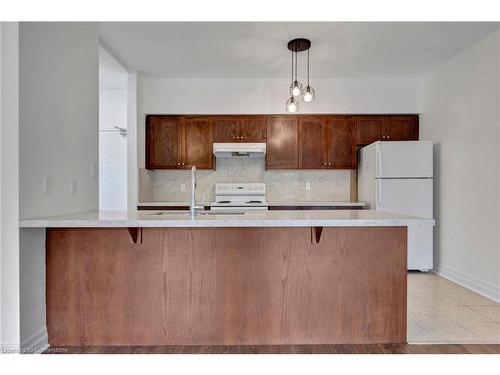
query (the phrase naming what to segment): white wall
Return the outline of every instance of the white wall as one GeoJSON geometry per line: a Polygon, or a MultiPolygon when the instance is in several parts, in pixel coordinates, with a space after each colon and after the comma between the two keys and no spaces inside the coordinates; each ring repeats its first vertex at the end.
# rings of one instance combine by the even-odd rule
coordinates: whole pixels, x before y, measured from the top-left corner
{"type": "Polygon", "coordinates": [[[19,77],[18,62],[18,44],[19,30],[18,23],[9,23],[1,22],[0,27],[0,148],[0,345],[2,350],[18,350],[20,345],[20,324],[19,277],[19,230],[18,226],[19,214],[19,165],[18,160],[19,150],[18,145],[19,111],[18,81],[19,77]]]}
{"type": "MultiPolygon", "coordinates": [[[[19,32],[20,108],[20,214],[22,218],[60,214],[98,209],[98,178],[91,175],[91,164],[98,165],[98,54],[99,42],[98,25],[94,23],[21,23],[19,32]],[[44,175],[50,179],[48,195],[43,193],[42,183],[44,175]],[[70,179],[77,180],[77,194],[70,194],[70,179]]],[[[21,339],[22,346],[37,347],[46,345],[45,314],[45,238],[43,230],[21,229],[20,279],[21,339]]]]}
{"type": "Polygon", "coordinates": [[[20,32],[20,91],[21,101],[20,124],[21,214],[23,218],[83,211],[98,208],[98,184],[97,177],[91,177],[91,164],[98,165],[98,46],[99,37],[97,24],[87,23],[21,23],[20,32]],[[50,194],[43,194],[42,185],[44,176],[49,178],[50,194]],[[71,178],[77,181],[78,194],[71,194],[70,188],[71,178]]]}
{"type": "Polygon", "coordinates": [[[435,262],[437,271],[453,280],[493,298],[500,300],[500,157],[500,58],[500,32],[497,31],[468,48],[425,78],[423,85],[423,111],[420,122],[420,138],[435,141],[435,217],[437,221],[435,241],[435,262]]]}
{"type": "MultiPolygon", "coordinates": [[[[140,115],[138,127],[138,167],[143,169],[145,164],[144,141],[144,115],[150,114],[285,114],[285,102],[287,98],[289,81],[281,79],[160,79],[142,78],[138,89],[140,96],[140,115]]],[[[315,103],[308,106],[303,105],[299,113],[419,113],[421,109],[420,94],[418,81],[401,79],[386,80],[380,79],[323,79],[310,81],[316,90],[317,98],[315,103]]]]}

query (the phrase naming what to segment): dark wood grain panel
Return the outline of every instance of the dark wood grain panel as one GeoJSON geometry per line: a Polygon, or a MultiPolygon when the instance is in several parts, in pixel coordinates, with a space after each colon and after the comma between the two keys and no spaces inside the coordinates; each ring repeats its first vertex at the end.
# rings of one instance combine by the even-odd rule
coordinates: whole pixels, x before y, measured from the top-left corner
{"type": "Polygon", "coordinates": [[[311,244],[309,228],[143,228],[143,244],[132,244],[126,228],[103,228],[47,229],[47,320],[50,345],[171,345],[308,344],[363,343],[402,343],[406,341],[406,227],[344,227],[346,228],[324,228],[319,244],[311,244]]]}
{"type": "Polygon", "coordinates": [[[194,166],[199,169],[213,169],[213,118],[209,116],[204,117],[189,117],[184,119],[184,148],[183,152],[184,156],[183,163],[183,168],[188,169],[194,166]]]}
{"type": "Polygon", "coordinates": [[[356,153],[353,130],[353,120],[351,116],[328,116],[329,136],[329,166],[335,169],[351,169],[356,168],[356,153]]]}
{"type": "Polygon", "coordinates": [[[299,166],[299,134],[297,117],[291,116],[267,116],[267,138],[266,169],[297,169],[299,166]]]}
{"type": "Polygon", "coordinates": [[[328,141],[329,132],[327,128],[327,118],[324,116],[299,116],[299,168],[304,169],[325,169],[329,168],[329,145],[328,141]]]}
{"type": "Polygon", "coordinates": [[[356,134],[356,144],[366,145],[382,139],[382,129],[387,125],[385,125],[387,121],[386,117],[380,116],[355,116],[356,134]]]}
{"type": "Polygon", "coordinates": [[[240,135],[240,142],[266,142],[266,116],[242,116],[241,120],[240,135]]]}
{"type": "Polygon", "coordinates": [[[146,168],[151,169],[175,169],[180,166],[181,156],[181,118],[176,116],[148,116],[146,122],[146,168]]]}
{"type": "Polygon", "coordinates": [[[397,141],[412,140],[418,140],[418,115],[403,115],[401,116],[388,116],[386,121],[384,124],[385,126],[383,130],[383,140],[397,141]]]}
{"type": "Polygon", "coordinates": [[[241,118],[240,116],[215,116],[213,122],[214,120],[214,142],[235,142],[239,141],[240,130],[241,118]]]}

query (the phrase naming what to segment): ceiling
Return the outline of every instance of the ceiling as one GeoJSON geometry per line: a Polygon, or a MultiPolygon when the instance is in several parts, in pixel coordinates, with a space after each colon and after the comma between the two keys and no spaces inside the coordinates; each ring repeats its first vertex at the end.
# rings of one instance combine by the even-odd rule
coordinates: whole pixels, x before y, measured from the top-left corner
{"type": "MultiPolygon", "coordinates": [[[[139,71],[147,77],[178,78],[290,78],[291,58],[286,46],[289,40],[298,37],[311,38],[311,78],[413,78],[426,74],[498,27],[499,23],[455,22],[449,23],[435,22],[276,22],[104,22],[100,24],[101,41],[128,70],[139,71]]],[[[305,72],[305,54],[299,54],[299,77],[305,72]]]]}

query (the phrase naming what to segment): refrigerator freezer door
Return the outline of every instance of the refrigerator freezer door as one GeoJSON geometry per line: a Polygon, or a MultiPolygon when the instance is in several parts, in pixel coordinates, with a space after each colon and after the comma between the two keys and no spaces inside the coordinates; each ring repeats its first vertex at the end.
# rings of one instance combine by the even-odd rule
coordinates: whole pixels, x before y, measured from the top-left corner
{"type": "Polygon", "coordinates": [[[396,141],[392,142],[376,142],[375,159],[376,166],[375,171],[375,178],[429,178],[433,177],[433,144],[429,141],[396,141]]]}

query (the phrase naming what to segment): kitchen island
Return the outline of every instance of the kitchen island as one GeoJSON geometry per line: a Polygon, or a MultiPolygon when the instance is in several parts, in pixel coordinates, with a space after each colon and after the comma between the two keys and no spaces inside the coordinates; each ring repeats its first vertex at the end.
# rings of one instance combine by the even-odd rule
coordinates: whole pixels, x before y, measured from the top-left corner
{"type": "Polygon", "coordinates": [[[20,221],[20,227],[46,227],[46,266],[47,324],[50,344],[57,346],[84,345],[232,345],[257,344],[406,343],[406,253],[407,227],[413,225],[434,225],[434,220],[368,210],[324,211],[261,211],[242,214],[201,214],[192,219],[186,211],[160,213],[140,212],[92,212],[20,221]]]}

